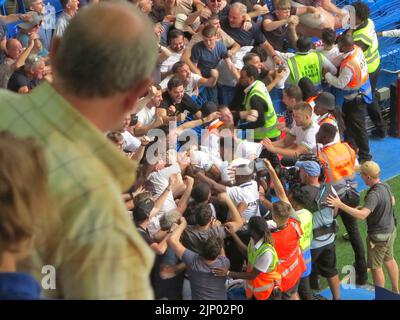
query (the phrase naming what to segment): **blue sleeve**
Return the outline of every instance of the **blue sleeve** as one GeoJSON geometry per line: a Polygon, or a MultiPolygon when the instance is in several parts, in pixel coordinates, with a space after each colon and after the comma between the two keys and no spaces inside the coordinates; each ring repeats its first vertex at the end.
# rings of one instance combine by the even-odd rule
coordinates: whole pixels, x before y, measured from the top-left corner
{"type": "Polygon", "coordinates": [[[182,260],[187,266],[191,266],[194,262],[199,256],[200,255],[190,250],[186,249],[183,254],[182,259],[182,260]]]}
{"type": "Polygon", "coordinates": [[[191,54],[191,58],[192,62],[197,63],[201,55],[201,50],[199,45],[202,43],[200,42],[196,44],[192,47],[191,54]]]}
{"type": "Polygon", "coordinates": [[[178,264],[179,260],[176,255],[174,251],[171,247],[168,247],[166,251],[162,257],[161,258],[161,263],[159,264],[164,265],[162,264],[174,266],[177,264],[178,264]]]}

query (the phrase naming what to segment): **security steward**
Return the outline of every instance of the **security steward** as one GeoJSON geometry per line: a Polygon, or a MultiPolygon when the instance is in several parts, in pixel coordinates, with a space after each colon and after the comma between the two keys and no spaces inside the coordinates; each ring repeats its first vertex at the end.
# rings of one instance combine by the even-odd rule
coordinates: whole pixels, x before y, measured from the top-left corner
{"type": "Polygon", "coordinates": [[[265,219],[259,216],[255,216],[249,219],[248,225],[249,231],[251,237],[248,246],[245,245],[233,230],[228,222],[226,225],[226,230],[233,238],[240,252],[247,257],[247,268],[246,272],[235,272],[220,268],[215,268],[211,271],[217,276],[226,276],[238,279],[246,279],[245,289],[247,298],[257,300],[280,300],[281,294],[281,275],[278,271],[278,257],[274,247],[272,237],[265,219]]]}
{"type": "Polygon", "coordinates": [[[328,72],[325,76],[326,81],[331,85],[344,91],[344,102],[342,110],[346,128],[344,133],[345,139],[354,149],[358,148],[358,155],[360,163],[370,160],[372,157],[370,153],[368,136],[365,124],[365,114],[366,104],[372,103],[372,97],[367,65],[362,49],[355,45],[352,37],[348,35],[342,35],[338,41],[338,45],[340,52],[344,53],[344,58],[340,65],[339,75],[337,77],[328,72]]]}
{"type": "Polygon", "coordinates": [[[386,135],[386,125],[381,113],[376,90],[380,68],[380,63],[379,44],[374,23],[369,17],[370,10],[367,4],[366,4],[359,1],[353,4],[355,10],[356,20],[356,28],[347,32],[352,34],[355,44],[363,50],[368,67],[368,71],[370,80],[373,99],[372,103],[367,106],[368,114],[375,126],[375,128],[372,132],[372,138],[383,139],[386,135]]]}
{"type": "MultiPolygon", "coordinates": [[[[278,128],[278,120],[272,101],[264,83],[258,80],[259,74],[257,68],[252,65],[245,65],[241,70],[239,82],[245,89],[245,94],[243,110],[238,113],[241,121],[240,127],[244,129],[254,129],[254,141],[257,142],[261,141],[266,138],[272,141],[275,141],[279,139],[281,132],[278,128]]],[[[266,150],[264,150],[260,157],[265,157],[269,159],[274,167],[279,166],[279,158],[274,154],[270,153],[266,150]]]]}
{"type": "Polygon", "coordinates": [[[323,77],[324,70],[328,71],[333,74],[336,74],[337,70],[335,66],[322,54],[320,52],[312,51],[312,41],[310,37],[300,36],[296,44],[297,48],[297,52],[293,57],[288,59],[287,63],[290,71],[289,79],[292,85],[298,85],[299,81],[304,77],[308,77],[317,89],[321,89],[321,85],[323,77]]]}
{"type": "MultiPolygon", "coordinates": [[[[360,203],[360,196],[356,189],[355,172],[356,155],[354,150],[345,142],[335,141],[335,137],[337,134],[337,128],[332,124],[326,123],[322,124],[316,136],[317,142],[323,146],[318,155],[325,171],[326,183],[332,185],[342,202],[355,209],[360,203]]],[[[367,282],[367,266],[365,256],[365,251],[362,239],[358,228],[357,219],[348,214],[344,210],[339,210],[338,213],[341,217],[347,231],[355,256],[356,284],[363,285],[367,282]]]]}

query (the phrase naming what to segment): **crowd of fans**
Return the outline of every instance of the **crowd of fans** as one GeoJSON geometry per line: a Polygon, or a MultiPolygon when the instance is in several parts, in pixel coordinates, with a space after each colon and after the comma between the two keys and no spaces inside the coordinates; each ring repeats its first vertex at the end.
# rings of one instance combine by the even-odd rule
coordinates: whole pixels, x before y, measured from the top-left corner
{"type": "MultiPolygon", "coordinates": [[[[357,286],[366,284],[368,267],[376,285],[384,286],[383,265],[387,268],[393,291],[398,292],[398,267],[393,255],[393,244],[396,237],[394,198],[388,186],[379,180],[380,168],[372,159],[365,122],[366,110],[375,125],[372,138],[383,139],[387,134],[376,93],[379,64],[378,40],[368,6],[361,2],[353,3],[356,25],[351,25],[350,12],[337,7],[329,0],[231,0],[134,0],[123,6],[136,6],[136,28],[123,30],[122,23],[126,17],[110,4],[96,1],[61,0],[64,10],[53,27],[47,26],[43,0],[26,0],[27,13],[0,17],[1,57],[0,86],[19,94],[14,97],[6,93],[0,98],[24,105],[17,97],[34,94],[45,87],[48,99],[38,95],[30,101],[44,117],[52,96],[47,82],[65,99],[53,103],[73,105],[113,143],[113,149],[97,141],[101,137],[68,129],[76,122],[86,130],[75,113],[57,110],[40,132],[40,141],[47,146],[62,140],[50,134],[55,127],[67,137],[65,160],[60,146],[45,153],[50,160],[51,184],[65,178],[64,185],[53,192],[73,218],[63,213],[64,224],[56,250],[49,245],[39,250],[43,262],[51,255],[63,270],[59,298],[88,298],[225,299],[229,298],[305,300],[319,299],[312,289],[319,290],[319,277],[326,277],[334,299],[340,299],[335,241],[338,214],[342,219],[354,252],[357,286]],[[79,179],[70,164],[78,154],[96,155],[108,165],[90,164],[105,177],[90,178],[90,166],[79,171],[79,179]],[[87,198],[82,211],[75,204],[73,186],[86,194],[95,194],[98,186],[107,185],[110,172],[122,182],[87,198]],[[132,237],[136,251],[130,251],[116,238],[127,232],[138,232],[156,256],[153,264],[150,250],[140,248],[141,240],[132,237]],[[371,187],[366,197],[364,208],[359,209],[360,197],[354,180],[358,163],[363,180],[371,187]],[[108,233],[96,246],[85,237],[92,229],[100,232],[102,224],[115,226],[115,234],[108,233]],[[106,27],[122,42],[132,36],[136,42],[122,47],[115,41],[103,47],[106,27]],[[123,187],[124,218],[115,213],[121,204],[111,206],[116,191],[123,187]],[[367,253],[358,228],[357,219],[368,219],[367,253]],[[19,20],[17,38],[6,38],[6,23],[19,20]],[[144,74],[133,82],[137,87],[130,96],[119,96],[130,84],[130,75],[144,74]],[[150,44],[140,42],[143,37],[158,39],[158,52],[149,53],[150,44]],[[108,260],[108,265],[90,263],[82,270],[86,257],[108,260]],[[123,120],[112,114],[113,104],[124,105],[123,120]],[[126,54],[135,54],[136,62],[128,67],[121,67],[126,54]],[[148,64],[155,59],[156,68],[147,82],[148,64]],[[132,164],[111,161],[120,155],[131,160],[132,164]],[[101,284],[97,269],[104,270],[101,276],[111,278],[101,284]],[[152,32],[143,19],[144,14],[152,20],[152,32]],[[83,225],[85,215],[91,217],[90,228],[83,225]],[[107,240],[122,247],[115,253],[107,240]],[[123,255],[126,260],[110,259],[114,253],[123,255]],[[99,214],[96,218],[96,208],[109,199],[99,214]],[[111,69],[121,78],[107,78],[111,69]],[[271,99],[271,91],[280,96],[279,102],[271,99]],[[278,103],[285,107],[285,112],[278,112],[278,103]],[[128,182],[134,173],[136,178],[133,184],[128,182]],[[137,101],[134,111],[127,107],[137,101]],[[343,28],[343,34],[337,37],[337,30],[343,28]],[[118,293],[131,290],[133,295],[118,293]],[[99,16],[109,10],[110,16],[99,16]],[[68,193],[67,199],[57,193],[68,193]]],[[[0,218],[0,256],[24,240],[31,240],[32,232],[23,233],[33,217],[26,214],[22,225],[12,217],[12,209],[0,218]],[[10,229],[19,228],[13,235],[10,229]]],[[[25,189],[0,189],[0,209],[11,194],[25,194],[25,189]]],[[[8,154],[6,140],[18,139],[4,134],[0,138],[1,159],[8,154]]],[[[5,113],[0,128],[11,129],[13,119],[5,113]]],[[[20,117],[40,124],[30,108],[20,117]]],[[[4,186],[14,179],[29,179],[32,172],[20,177],[0,178],[4,186]]],[[[13,172],[12,164],[2,160],[1,172],[13,172]]],[[[26,166],[26,160],[10,154],[26,166]]],[[[28,142],[20,140],[22,150],[28,142]]],[[[0,273],[0,298],[3,293],[0,273]]]]}

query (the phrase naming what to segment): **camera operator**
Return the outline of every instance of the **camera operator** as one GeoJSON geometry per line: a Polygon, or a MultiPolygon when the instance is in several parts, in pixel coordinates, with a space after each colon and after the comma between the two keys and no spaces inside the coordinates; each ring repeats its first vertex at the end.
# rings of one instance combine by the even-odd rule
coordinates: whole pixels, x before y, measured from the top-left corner
{"type": "Polygon", "coordinates": [[[296,166],[299,170],[300,178],[302,185],[300,189],[303,194],[302,201],[303,207],[313,213],[313,238],[311,244],[312,270],[312,276],[318,273],[327,279],[334,300],[340,299],[339,281],[338,272],[336,268],[335,236],[336,230],[336,222],[334,219],[336,213],[334,209],[326,204],[326,200],[329,195],[338,195],[332,186],[319,182],[319,178],[321,171],[320,165],[314,161],[297,161],[296,166]]]}
{"type": "MultiPolygon", "coordinates": [[[[333,186],[342,202],[355,209],[360,203],[360,196],[356,189],[355,174],[356,153],[347,143],[338,141],[336,143],[337,129],[333,124],[325,123],[321,125],[316,137],[317,143],[323,146],[318,153],[319,158],[325,171],[326,183],[333,186]]],[[[357,219],[348,214],[344,211],[340,209],[338,211],[350,238],[351,243],[355,256],[356,284],[363,285],[367,282],[367,266],[365,256],[365,251],[358,227],[357,219]]]]}

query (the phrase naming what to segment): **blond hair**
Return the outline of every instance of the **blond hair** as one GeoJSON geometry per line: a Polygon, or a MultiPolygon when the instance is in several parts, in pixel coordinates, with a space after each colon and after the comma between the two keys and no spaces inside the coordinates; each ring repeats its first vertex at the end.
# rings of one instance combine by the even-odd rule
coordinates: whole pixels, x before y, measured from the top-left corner
{"type": "Polygon", "coordinates": [[[0,244],[0,263],[1,261],[2,253],[6,251],[16,253],[24,251],[27,244],[31,244],[36,232],[37,223],[40,217],[47,212],[49,203],[46,190],[47,180],[47,168],[44,154],[41,147],[31,138],[18,138],[11,134],[5,131],[0,131],[0,244]]]}

